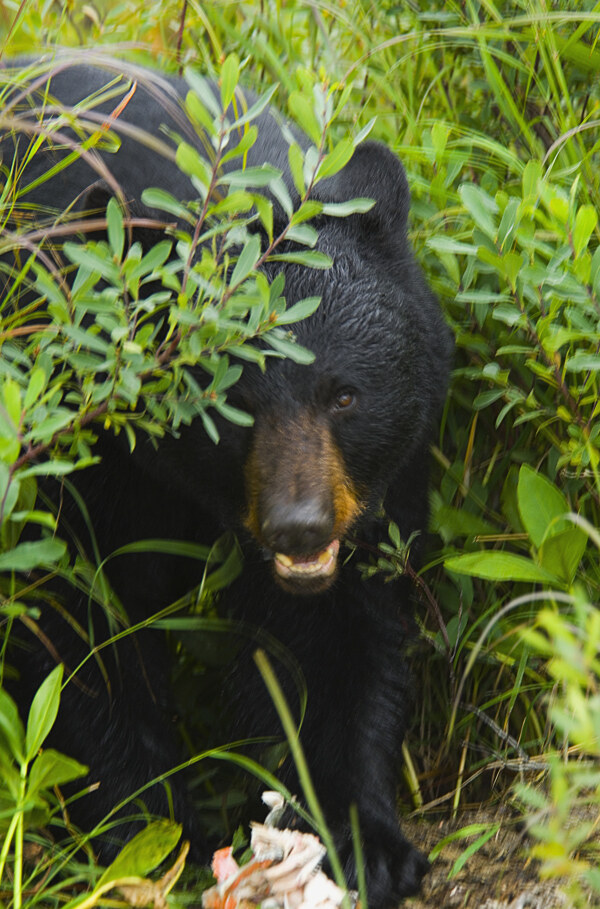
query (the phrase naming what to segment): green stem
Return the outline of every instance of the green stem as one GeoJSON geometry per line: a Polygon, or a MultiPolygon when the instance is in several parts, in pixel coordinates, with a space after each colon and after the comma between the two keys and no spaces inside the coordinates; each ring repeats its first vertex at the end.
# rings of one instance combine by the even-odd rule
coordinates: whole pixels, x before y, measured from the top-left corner
{"type": "Polygon", "coordinates": [[[306,803],[314,819],[317,830],[326,848],[333,873],[337,883],[342,889],[347,890],[347,885],[332,836],[329,830],[314,788],[302,746],[300,742],[297,729],[278,680],[264,651],[258,648],[254,654],[254,659],[265,683],[277,711],[289,744],[291,755],[295,765],[306,803]]]}

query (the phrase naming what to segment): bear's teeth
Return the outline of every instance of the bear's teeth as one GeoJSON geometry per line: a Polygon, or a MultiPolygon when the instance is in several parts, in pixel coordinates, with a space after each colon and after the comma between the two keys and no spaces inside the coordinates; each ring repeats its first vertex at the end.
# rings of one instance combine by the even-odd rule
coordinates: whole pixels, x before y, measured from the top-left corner
{"type": "Polygon", "coordinates": [[[339,549],[339,540],[334,540],[323,550],[312,558],[293,558],[283,553],[276,553],[274,559],[276,572],[284,577],[308,575],[331,575],[335,569],[337,556],[339,549]]]}

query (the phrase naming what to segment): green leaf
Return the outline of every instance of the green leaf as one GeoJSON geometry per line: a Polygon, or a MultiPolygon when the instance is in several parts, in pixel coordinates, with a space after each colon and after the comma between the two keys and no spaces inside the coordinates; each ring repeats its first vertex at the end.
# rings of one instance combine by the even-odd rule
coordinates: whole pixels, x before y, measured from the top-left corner
{"type": "Polygon", "coordinates": [[[51,567],[61,558],[66,550],[66,544],[61,540],[50,538],[37,541],[20,543],[13,549],[0,554],[0,571],[17,571],[26,572],[38,567],[51,567]]]}
{"type": "Polygon", "coordinates": [[[22,408],[21,391],[19,384],[11,378],[7,378],[4,382],[3,387],[3,394],[4,404],[9,417],[14,427],[19,427],[21,419],[22,408]]]}
{"type": "Polygon", "coordinates": [[[27,722],[25,748],[26,746],[26,760],[30,761],[36,754],[39,748],[49,733],[55,721],[58,712],[63,674],[63,666],[60,664],[55,667],[38,688],[31,705],[27,722]]]}
{"type": "MultiPolygon", "coordinates": [[[[517,497],[519,513],[524,526],[536,548],[540,547],[554,520],[570,510],[566,498],[550,480],[537,472],[527,465],[520,467],[517,491],[517,497]]],[[[555,533],[563,528],[556,526],[555,533]]]]}
{"type": "MultiPolygon", "coordinates": [[[[186,81],[192,90],[214,118],[219,117],[221,113],[220,106],[209,81],[198,71],[191,67],[185,69],[184,76],[186,81]]],[[[208,131],[213,133],[214,128],[208,131]]]]}
{"type": "Polygon", "coordinates": [[[363,214],[371,210],[377,204],[374,199],[362,197],[357,197],[341,203],[323,203],[322,208],[322,213],[330,217],[345,217],[356,213],[363,214]]]}
{"type": "Polygon", "coordinates": [[[274,85],[262,95],[243,113],[231,124],[231,130],[238,130],[243,125],[255,119],[267,108],[278,88],[278,85],[274,85]]]}
{"type": "Polygon", "coordinates": [[[218,184],[228,185],[243,188],[249,187],[258,188],[269,186],[272,181],[282,176],[282,171],[268,164],[264,164],[259,166],[253,166],[242,169],[231,171],[219,178],[218,184]]]}
{"type": "Polygon", "coordinates": [[[316,244],[318,239],[318,234],[315,228],[308,224],[290,225],[287,234],[287,239],[295,243],[313,248],[316,244]]]}
{"type": "Polygon", "coordinates": [[[316,146],[319,146],[321,141],[321,130],[317,119],[314,112],[312,103],[304,95],[296,90],[289,95],[288,106],[293,117],[312,140],[316,146]]]}
{"type": "Polygon", "coordinates": [[[446,559],[444,563],[446,569],[458,573],[495,581],[518,581],[549,584],[558,584],[558,578],[538,565],[530,559],[519,555],[497,551],[491,552],[485,552],[469,553],[446,559]]]}
{"type": "Polygon", "coordinates": [[[277,316],[277,325],[294,323],[306,318],[316,311],[321,301],[321,297],[310,297],[299,301],[277,316]]]}
{"type": "Polygon", "coordinates": [[[292,262],[316,269],[327,269],[331,267],[332,261],[328,255],[319,251],[311,250],[272,255],[268,257],[268,261],[275,261],[292,262]]]}
{"type": "Polygon", "coordinates": [[[24,764],[25,740],[25,732],[15,703],[5,690],[0,687],[0,737],[3,737],[10,748],[11,754],[20,764],[24,764]]]}
{"type": "Polygon", "coordinates": [[[226,110],[232,100],[239,78],[239,59],[235,53],[231,53],[226,58],[221,68],[220,80],[221,100],[223,110],[226,110]]]}
{"type": "Polygon", "coordinates": [[[56,785],[61,785],[83,776],[88,772],[88,768],[75,760],[52,749],[44,749],[34,760],[30,770],[27,791],[28,798],[42,790],[50,789],[56,785]]]}
{"type": "Polygon", "coordinates": [[[181,835],[181,825],[165,820],[159,820],[150,823],[131,840],[125,845],[117,857],[106,869],[100,878],[95,889],[99,889],[109,882],[129,877],[145,877],[159,865],[168,855],[176,845],[181,835]]]}
{"type": "Polygon", "coordinates": [[[308,365],[314,362],[315,356],[312,352],[301,346],[290,338],[277,336],[270,332],[264,336],[264,340],[276,351],[283,354],[293,361],[302,365],[308,365]]]}
{"type": "Polygon", "coordinates": [[[215,133],[214,117],[208,111],[206,107],[195,92],[189,91],[186,96],[185,103],[186,108],[190,116],[194,120],[211,136],[215,133]]]}
{"type": "Polygon", "coordinates": [[[35,367],[32,371],[29,377],[29,381],[23,405],[26,411],[35,403],[46,386],[46,372],[40,367],[35,367]]]}
{"type": "Polygon", "coordinates": [[[304,158],[301,148],[296,144],[291,144],[288,150],[288,159],[291,173],[294,184],[299,196],[302,198],[305,194],[304,169],[304,158]]]}
{"type": "Polygon", "coordinates": [[[540,185],[543,178],[543,172],[541,163],[535,159],[531,159],[527,163],[524,169],[522,177],[522,191],[523,201],[532,205],[536,203],[540,194],[540,185]]]}
{"type": "Polygon", "coordinates": [[[254,269],[261,253],[261,247],[260,238],[253,234],[246,242],[237,260],[230,282],[230,286],[234,287],[242,282],[254,269]]]}
{"type": "MultiPolygon", "coordinates": [[[[196,177],[202,185],[209,187],[212,176],[212,169],[210,165],[202,155],[192,146],[185,142],[180,142],[177,148],[176,155],[176,163],[180,170],[190,176],[196,177]]],[[[144,200],[144,193],[141,198],[144,200]]]]}
{"type": "Polygon", "coordinates": [[[106,212],[108,241],[113,255],[118,262],[121,262],[123,254],[125,239],[125,235],[123,223],[123,215],[119,204],[115,198],[111,197],[108,202],[106,212]]]}
{"type": "Polygon", "coordinates": [[[500,824],[493,824],[472,843],[468,845],[455,861],[448,875],[449,880],[456,876],[462,869],[469,859],[491,839],[497,833],[500,828],[500,824]]]}
{"type": "Polygon", "coordinates": [[[576,258],[587,248],[591,235],[596,227],[598,220],[596,209],[591,205],[582,205],[577,212],[573,234],[573,245],[576,258]]]}
{"type": "Polygon", "coordinates": [[[600,355],[596,354],[586,354],[583,352],[577,352],[574,356],[568,359],[565,367],[568,372],[586,371],[594,372],[600,370],[600,355]]]}
{"type": "Polygon", "coordinates": [[[234,407],[224,402],[218,402],[214,405],[217,410],[224,418],[237,425],[244,427],[249,427],[253,425],[254,419],[251,414],[234,407]]]}
{"type": "Polygon", "coordinates": [[[459,187],[459,193],[466,209],[468,210],[476,224],[484,234],[493,240],[496,236],[497,228],[495,221],[492,215],[498,211],[498,207],[495,201],[479,186],[472,184],[464,184],[459,187]]]}
{"type": "Polygon", "coordinates": [[[542,543],[539,549],[539,559],[543,568],[560,577],[568,587],[572,584],[587,545],[587,535],[579,527],[571,526],[570,528],[551,535],[542,543]]]}
{"type": "Polygon", "coordinates": [[[63,250],[71,262],[105,279],[112,284],[117,284],[119,277],[119,269],[112,259],[108,249],[105,244],[97,244],[93,247],[85,246],[70,242],[64,242],[63,250]]]}
{"type": "Polygon", "coordinates": [[[336,174],[349,162],[352,157],[354,150],[354,142],[350,139],[343,139],[337,143],[330,153],[325,156],[321,162],[318,168],[315,182],[336,174]]]}
{"type": "Polygon", "coordinates": [[[142,191],[142,202],[150,208],[158,209],[164,211],[190,223],[195,223],[195,219],[191,213],[184,205],[171,194],[164,190],[157,188],[151,188],[142,191]]]}
{"type": "Polygon", "coordinates": [[[469,255],[477,255],[477,246],[458,241],[450,237],[441,237],[431,237],[427,239],[426,244],[427,247],[440,252],[469,255]]]}

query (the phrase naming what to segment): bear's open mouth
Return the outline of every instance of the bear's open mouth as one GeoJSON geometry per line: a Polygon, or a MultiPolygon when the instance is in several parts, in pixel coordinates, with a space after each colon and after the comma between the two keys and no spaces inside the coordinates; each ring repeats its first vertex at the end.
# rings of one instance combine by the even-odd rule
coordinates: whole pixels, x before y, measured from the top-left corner
{"type": "Polygon", "coordinates": [[[335,572],[340,544],[338,538],[318,553],[312,555],[292,556],[281,553],[275,553],[274,560],[275,571],[280,577],[288,579],[318,579],[330,577],[335,572]]]}

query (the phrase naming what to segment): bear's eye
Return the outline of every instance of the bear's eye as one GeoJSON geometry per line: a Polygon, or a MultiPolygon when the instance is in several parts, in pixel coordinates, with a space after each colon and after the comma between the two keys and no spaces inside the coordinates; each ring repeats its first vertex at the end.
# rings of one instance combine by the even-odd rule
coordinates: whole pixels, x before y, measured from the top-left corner
{"type": "Polygon", "coordinates": [[[353,391],[348,389],[342,389],[336,396],[333,407],[334,412],[345,412],[353,408],[356,403],[356,397],[353,391]]]}

